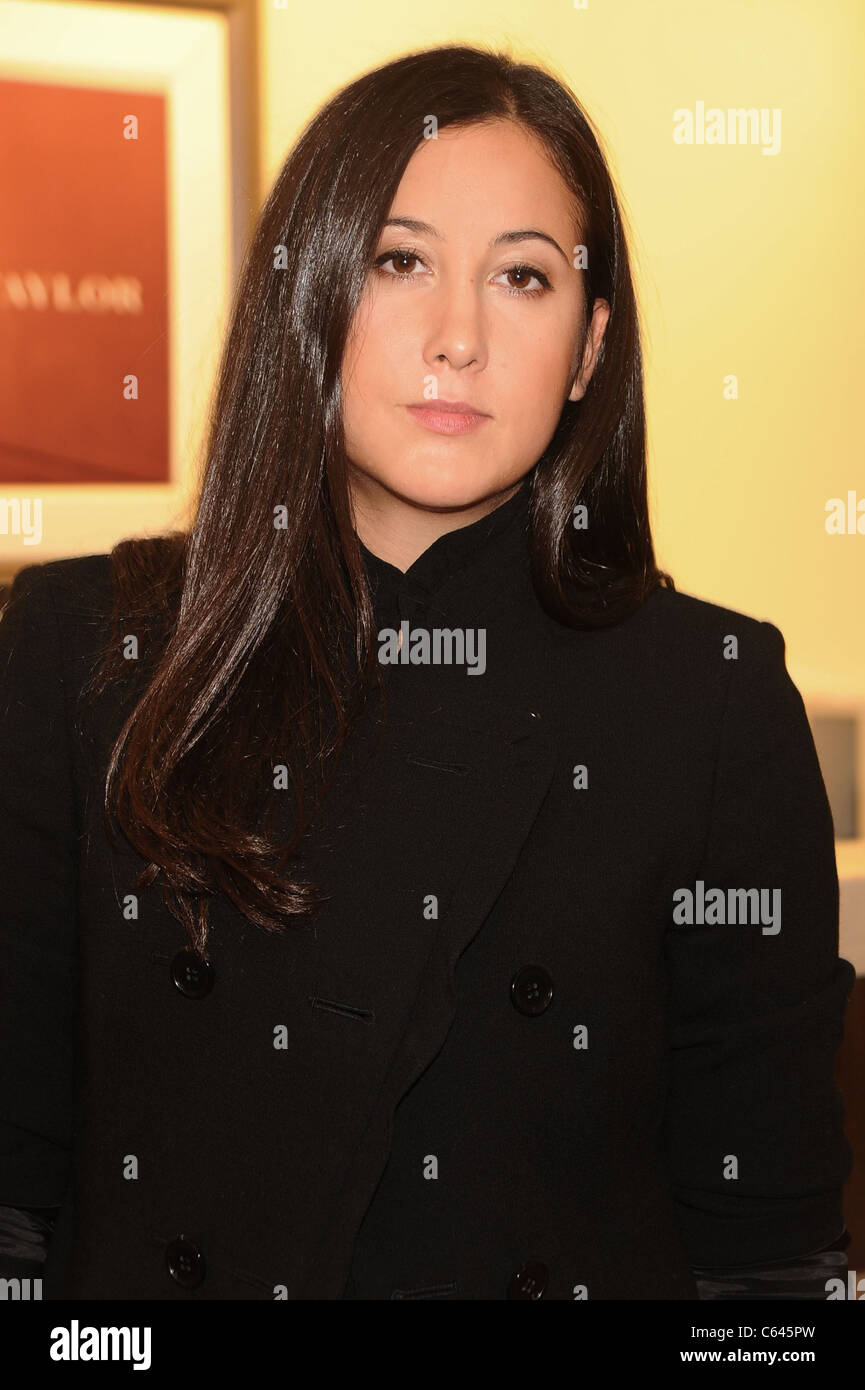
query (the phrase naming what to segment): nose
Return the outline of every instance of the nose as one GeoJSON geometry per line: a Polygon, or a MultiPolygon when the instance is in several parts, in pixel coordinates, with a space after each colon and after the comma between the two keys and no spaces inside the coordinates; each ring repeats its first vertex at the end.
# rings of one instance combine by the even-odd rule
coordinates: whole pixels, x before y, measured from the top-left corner
{"type": "Polygon", "coordinates": [[[487,332],[481,295],[474,277],[459,277],[449,284],[440,283],[427,301],[427,317],[425,328],[424,358],[431,365],[445,360],[457,371],[471,365],[481,368],[487,364],[487,332]]]}

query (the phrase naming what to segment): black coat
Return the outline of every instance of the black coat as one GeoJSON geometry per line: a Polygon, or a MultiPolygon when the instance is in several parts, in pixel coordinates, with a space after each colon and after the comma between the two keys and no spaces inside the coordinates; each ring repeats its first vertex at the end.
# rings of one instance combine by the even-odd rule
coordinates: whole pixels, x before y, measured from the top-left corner
{"type": "Polygon", "coordinates": [[[3,782],[0,800],[2,1013],[6,1032],[0,1094],[0,1204],[62,1207],[45,1274],[47,1298],[696,1298],[693,1268],[780,1258],[819,1248],[842,1231],[841,1187],[852,1163],[832,1068],[855,971],[837,955],[837,882],[831,817],[803,704],[785,669],[783,637],[775,626],[671,590],[657,590],[631,619],[611,629],[576,632],[551,621],[539,607],[511,527],[476,555],[443,537],[393,589],[401,617],[483,619],[488,634],[486,678],[452,668],[394,667],[390,718],[375,754],[363,724],[349,750],[309,862],[335,894],[313,930],[268,934],[215,898],[208,969],[190,968],[183,932],[154,885],[129,905],[144,860],[126,843],[112,851],[103,830],[100,777],[127,708],[111,691],[89,711],[76,706],[109,612],[109,559],[99,555],[24,569],[0,629],[3,782]],[[782,928],[674,922],[674,891],[704,886],[781,889],[782,928]],[[738,637],[738,658],[724,657],[728,635],[738,637]],[[471,581],[447,578],[457,561],[471,581]]]}

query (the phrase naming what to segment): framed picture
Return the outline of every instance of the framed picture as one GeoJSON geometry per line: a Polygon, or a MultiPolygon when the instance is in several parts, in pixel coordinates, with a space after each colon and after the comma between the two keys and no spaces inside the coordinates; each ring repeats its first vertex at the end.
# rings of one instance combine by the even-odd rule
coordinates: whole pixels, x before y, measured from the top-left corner
{"type": "Polygon", "coordinates": [[[124,535],[157,532],[185,521],[200,457],[211,389],[237,264],[258,205],[252,65],[254,6],[141,6],[0,1],[0,573],[6,583],[23,564],[107,550],[124,535]]]}

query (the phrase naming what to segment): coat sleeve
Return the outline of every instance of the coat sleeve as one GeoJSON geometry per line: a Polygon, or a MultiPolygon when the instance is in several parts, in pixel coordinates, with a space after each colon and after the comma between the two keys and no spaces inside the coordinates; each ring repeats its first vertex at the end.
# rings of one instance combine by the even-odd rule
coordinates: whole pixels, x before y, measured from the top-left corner
{"type": "Polygon", "coordinates": [[[828,1281],[840,1280],[843,1286],[847,1287],[848,1265],[845,1249],[851,1240],[846,1228],[841,1237],[823,1249],[797,1258],[735,1268],[693,1269],[699,1298],[705,1301],[788,1299],[826,1299],[828,1281]]]}
{"type": "MultiPolygon", "coordinates": [[[[672,907],[665,940],[668,992],[669,1081],[665,1121],[666,1154],[680,1232],[692,1269],[710,1280],[712,1272],[809,1257],[843,1234],[842,1186],[852,1167],[852,1152],[843,1129],[844,1111],[834,1072],[847,999],[855,981],[854,967],[838,955],[838,889],[832,817],[803,701],[786,668],[784,637],[774,625],[743,622],[719,736],[711,810],[696,875],[704,895],[721,888],[727,906],[717,924],[681,921],[672,907]],[[759,921],[730,909],[732,889],[765,889],[759,921]]],[[[681,884],[698,896],[699,883],[681,884]]]]}
{"type": "Polygon", "coordinates": [[[0,1206],[44,1209],[62,1204],[69,1177],[72,1140],[77,956],[76,908],[78,844],[59,630],[48,567],[34,564],[17,573],[0,622],[0,990],[0,1206]]]}
{"type": "Polygon", "coordinates": [[[42,1273],[57,1214],[57,1208],[23,1208],[0,1206],[0,1278],[20,1278],[37,1276],[42,1273]]]}

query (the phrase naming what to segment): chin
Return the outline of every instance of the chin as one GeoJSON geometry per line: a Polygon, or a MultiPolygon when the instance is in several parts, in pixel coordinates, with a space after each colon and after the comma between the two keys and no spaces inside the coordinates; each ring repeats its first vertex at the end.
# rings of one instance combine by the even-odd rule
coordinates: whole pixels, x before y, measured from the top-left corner
{"type": "Polygon", "coordinates": [[[469,508],[506,489],[520,479],[502,476],[501,463],[471,457],[471,451],[457,446],[443,457],[440,448],[433,459],[429,454],[409,456],[399,470],[389,469],[379,475],[380,481],[395,493],[416,505],[433,508],[469,508]]]}
{"type": "Polygon", "coordinates": [[[438,509],[465,509],[475,506],[493,493],[503,490],[501,484],[465,469],[458,476],[436,474],[420,477],[416,471],[407,476],[391,480],[389,485],[396,493],[417,506],[438,509]]]}

